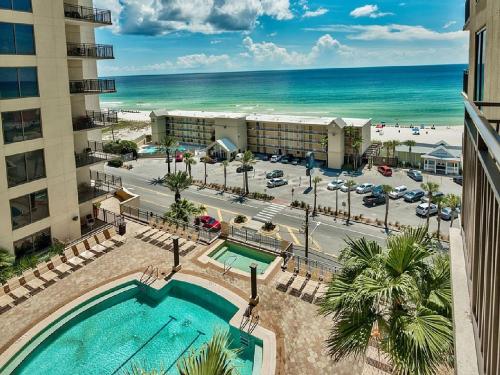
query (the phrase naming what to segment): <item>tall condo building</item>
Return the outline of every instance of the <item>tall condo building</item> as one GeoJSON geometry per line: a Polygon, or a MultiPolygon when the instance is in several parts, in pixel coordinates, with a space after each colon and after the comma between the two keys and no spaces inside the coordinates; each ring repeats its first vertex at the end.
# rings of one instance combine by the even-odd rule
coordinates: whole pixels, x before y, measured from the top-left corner
{"type": "Polygon", "coordinates": [[[92,214],[92,204],[101,194],[101,189],[94,184],[90,166],[103,160],[98,151],[102,148],[100,126],[116,120],[116,113],[101,112],[98,94],[115,91],[114,81],[98,79],[97,59],[113,59],[113,47],[95,44],[94,28],[111,24],[111,11],[94,9],[91,0],[0,0],[0,236],[0,246],[20,255],[43,249],[49,245],[54,238],[65,241],[79,237],[87,215],[92,214]]]}
{"type": "Polygon", "coordinates": [[[456,373],[466,375],[482,374],[493,375],[500,375],[500,212],[499,208],[500,194],[500,33],[500,0],[466,0],[464,29],[470,31],[469,70],[464,72],[465,128],[463,143],[463,201],[461,223],[461,229],[451,229],[451,245],[456,353],[456,373]]]}

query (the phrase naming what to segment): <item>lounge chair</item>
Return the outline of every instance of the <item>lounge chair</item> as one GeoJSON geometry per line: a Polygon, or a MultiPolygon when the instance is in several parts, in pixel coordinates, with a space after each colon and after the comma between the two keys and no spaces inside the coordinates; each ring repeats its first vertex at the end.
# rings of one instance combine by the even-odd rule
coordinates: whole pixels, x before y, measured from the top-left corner
{"type": "Polygon", "coordinates": [[[156,228],[152,228],[150,231],[146,232],[142,238],[143,241],[149,241],[151,237],[158,233],[160,230],[156,228]]]}
{"type": "Polygon", "coordinates": [[[79,257],[84,259],[86,261],[90,261],[94,259],[97,255],[96,253],[90,250],[88,250],[83,242],[81,242],[71,247],[72,252],[79,257]]]}
{"type": "Polygon", "coordinates": [[[309,302],[312,302],[314,298],[314,294],[319,286],[319,281],[309,280],[302,292],[302,299],[309,302]]]}
{"type": "Polygon", "coordinates": [[[103,232],[104,235],[106,239],[113,241],[117,246],[120,246],[126,242],[126,237],[121,235],[117,234],[115,229],[113,228],[109,229],[105,229],[103,232]]]}
{"type": "Polygon", "coordinates": [[[165,242],[166,241],[170,238],[170,234],[162,231],[160,235],[150,242],[151,243],[157,246],[162,247],[165,242]]]}
{"type": "Polygon", "coordinates": [[[14,296],[16,300],[25,298],[29,298],[30,294],[30,290],[23,286],[18,278],[15,278],[8,281],[8,285],[10,292],[10,294],[14,296]]]}
{"type": "Polygon", "coordinates": [[[63,257],[58,255],[52,257],[50,261],[48,263],[48,267],[55,272],[57,272],[61,275],[67,274],[67,273],[71,272],[73,268],[71,265],[67,264],[63,257]]]}
{"type": "Polygon", "coordinates": [[[24,286],[31,290],[32,292],[41,290],[45,286],[45,282],[36,276],[35,272],[39,273],[35,270],[31,270],[31,269],[24,272],[23,273],[21,278],[20,279],[20,283],[24,286]]]}
{"type": "Polygon", "coordinates": [[[48,265],[47,263],[42,263],[37,266],[37,270],[39,274],[39,278],[43,279],[45,281],[46,285],[52,281],[54,281],[58,278],[58,274],[51,270],[48,265]]]}
{"type": "Polygon", "coordinates": [[[137,231],[136,230],[135,236],[136,238],[140,238],[141,237],[152,228],[148,227],[150,226],[143,226],[142,228],[137,231]]]}
{"type": "Polygon", "coordinates": [[[15,301],[15,299],[10,296],[9,293],[10,289],[9,289],[8,285],[3,285],[0,289],[0,311],[4,311],[7,307],[11,307],[15,301]]]}
{"type": "Polygon", "coordinates": [[[305,277],[297,274],[291,285],[291,287],[290,294],[298,296],[300,296],[301,293],[308,279],[305,277]]]}
{"type": "Polygon", "coordinates": [[[63,253],[66,259],[66,263],[74,268],[81,266],[84,261],[84,259],[77,256],[76,255],[72,249],[66,249],[63,253]]]}
{"type": "Polygon", "coordinates": [[[94,235],[93,239],[95,240],[96,244],[98,244],[107,249],[107,250],[111,250],[116,244],[111,239],[107,239],[103,232],[97,233],[99,234],[94,235]]]}
{"type": "Polygon", "coordinates": [[[316,303],[322,302],[323,301],[325,297],[329,287],[328,284],[324,283],[321,283],[316,293],[315,300],[316,303]]]}
{"type": "Polygon", "coordinates": [[[276,284],[277,288],[278,289],[286,292],[290,284],[294,278],[294,275],[289,272],[285,271],[283,272],[282,272],[278,279],[276,284]]]}
{"type": "Polygon", "coordinates": [[[156,243],[156,241],[164,235],[164,232],[161,230],[157,230],[159,231],[148,238],[148,242],[155,243],[156,243]]]}

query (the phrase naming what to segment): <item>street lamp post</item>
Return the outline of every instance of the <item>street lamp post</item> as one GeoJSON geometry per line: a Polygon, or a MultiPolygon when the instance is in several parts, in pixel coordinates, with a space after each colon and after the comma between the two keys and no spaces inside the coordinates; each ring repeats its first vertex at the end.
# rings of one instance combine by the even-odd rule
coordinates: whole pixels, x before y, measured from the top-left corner
{"type": "Polygon", "coordinates": [[[305,234],[305,252],[306,264],[308,264],[309,246],[309,225],[308,227],[309,221],[309,207],[306,207],[305,213],[306,212],[305,222],[305,226],[304,230],[305,234]]]}
{"type": "Polygon", "coordinates": [[[336,202],[335,205],[335,220],[337,220],[338,210],[338,192],[339,188],[338,188],[334,191],[336,192],[335,201],[336,202]]]}

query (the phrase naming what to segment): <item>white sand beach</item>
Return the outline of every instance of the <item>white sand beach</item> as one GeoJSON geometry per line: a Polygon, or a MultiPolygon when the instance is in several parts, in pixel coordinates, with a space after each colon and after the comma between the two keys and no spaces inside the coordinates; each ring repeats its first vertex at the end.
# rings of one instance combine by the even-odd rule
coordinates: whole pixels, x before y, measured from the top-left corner
{"type": "Polygon", "coordinates": [[[391,126],[387,126],[382,129],[378,129],[373,126],[371,132],[372,141],[376,141],[376,140],[384,142],[390,140],[398,140],[401,142],[412,139],[418,143],[423,143],[434,144],[440,141],[444,141],[450,145],[455,146],[461,146],[464,128],[463,126],[436,126],[434,130],[427,126],[425,129],[420,129],[420,135],[413,135],[411,128],[399,128],[391,126]]]}
{"type": "Polygon", "coordinates": [[[128,112],[118,111],[118,118],[122,120],[128,121],[147,122],[151,122],[150,115],[151,111],[140,111],[128,112]]]}

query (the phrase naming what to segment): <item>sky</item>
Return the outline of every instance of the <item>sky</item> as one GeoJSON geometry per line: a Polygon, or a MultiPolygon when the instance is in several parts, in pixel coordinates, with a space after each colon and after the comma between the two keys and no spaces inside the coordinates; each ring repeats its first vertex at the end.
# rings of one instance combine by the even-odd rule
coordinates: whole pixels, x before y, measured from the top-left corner
{"type": "Polygon", "coordinates": [[[97,43],[114,45],[116,59],[99,62],[100,75],[106,76],[259,70],[411,65],[456,64],[466,63],[468,52],[468,33],[463,31],[464,0],[260,0],[94,0],[94,7],[112,10],[113,26],[98,28],[96,32],[97,43]]]}

